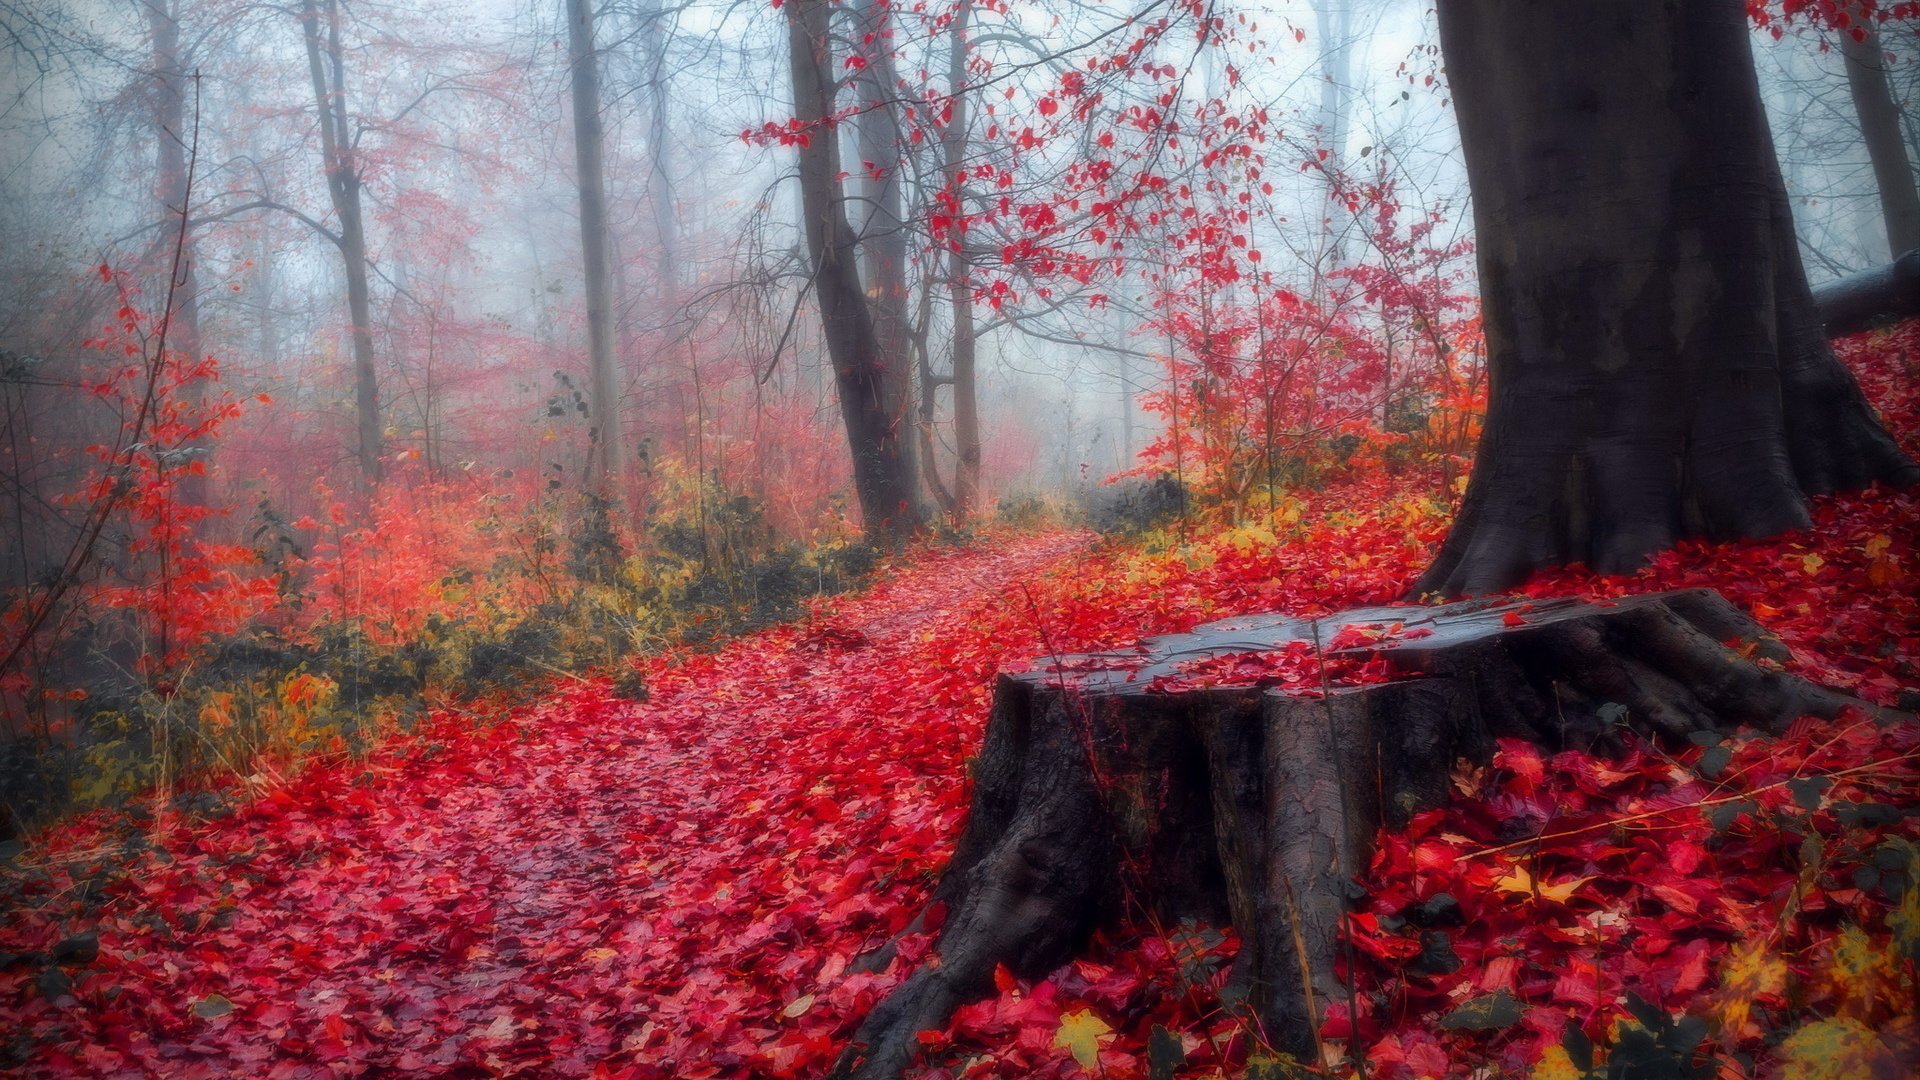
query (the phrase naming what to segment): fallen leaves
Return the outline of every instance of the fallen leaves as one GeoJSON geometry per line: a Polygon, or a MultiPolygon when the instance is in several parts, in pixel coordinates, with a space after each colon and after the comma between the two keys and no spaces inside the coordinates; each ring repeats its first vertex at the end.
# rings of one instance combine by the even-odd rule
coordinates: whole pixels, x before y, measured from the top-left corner
{"type": "MultiPolygon", "coordinates": [[[[513,1073],[649,1078],[818,1076],[867,1009],[932,950],[928,933],[905,935],[890,968],[863,972],[854,959],[898,933],[925,901],[958,833],[994,671],[1244,612],[1279,609],[1306,616],[1395,598],[1408,586],[1447,522],[1420,482],[1370,475],[1301,496],[1270,544],[1201,540],[1157,553],[1115,546],[1080,555],[1081,537],[997,538],[960,551],[932,547],[893,581],[717,651],[649,661],[644,704],[587,681],[488,719],[445,713],[369,760],[297,775],[215,822],[152,822],[129,842],[84,821],[16,856],[0,951],[27,959],[0,969],[0,1025],[19,1035],[5,1064],[35,1075],[513,1073]]],[[[1684,1042],[1695,1030],[1670,1018],[1719,1010],[1724,1040],[1765,1027],[1785,1070],[1912,1061],[1910,956],[1920,952],[1914,818],[1875,811],[1915,802],[1920,733],[1854,720],[1676,750],[1630,744],[1617,759],[1506,742],[1488,768],[1459,770],[1457,803],[1383,835],[1352,925],[1360,1016],[1330,1004],[1327,1038],[1354,1039],[1378,1079],[1500,1071],[1561,1077],[1585,1070],[1571,1050],[1631,1030],[1684,1042]],[[1622,1011],[1647,1002],[1649,1027],[1622,1011]]],[[[1195,1076],[1248,1064],[1260,1049],[1218,1004],[1235,943],[1227,930],[1135,920],[1102,930],[1082,958],[1036,982],[1000,971],[994,993],[928,1036],[927,1076],[1195,1076]]],[[[1796,653],[1797,671],[1885,703],[1920,682],[1920,602],[1913,593],[1915,495],[1877,491],[1818,500],[1813,531],[1762,543],[1682,546],[1637,575],[1544,574],[1528,591],[1593,596],[1710,584],[1762,616],[1796,653]]],[[[1318,658],[1282,655],[1196,676],[1319,683],[1318,658]]],[[[1866,355],[1863,369],[1885,408],[1913,427],[1895,361],[1866,355]]]]}

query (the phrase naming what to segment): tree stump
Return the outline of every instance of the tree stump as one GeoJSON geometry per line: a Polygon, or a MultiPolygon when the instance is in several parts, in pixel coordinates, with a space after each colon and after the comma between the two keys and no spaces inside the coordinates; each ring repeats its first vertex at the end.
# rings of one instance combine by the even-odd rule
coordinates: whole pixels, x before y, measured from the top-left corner
{"type": "MultiPolygon", "coordinates": [[[[1487,761],[1497,737],[1519,737],[1553,748],[1606,748],[1628,729],[1659,738],[1748,725],[1775,732],[1802,714],[1830,717],[1857,701],[1782,671],[1786,648],[1716,592],[1690,589],[1600,602],[1492,598],[1428,607],[1383,605],[1314,620],[1272,615],[1235,618],[1143,642],[1133,650],[1053,658],[998,679],[965,832],[929,907],[907,929],[925,929],[943,911],[937,955],[871,1011],[837,1065],[836,1077],[895,1077],[913,1062],[919,1030],[943,1027],[959,1005],[991,994],[996,964],[1037,979],[1069,960],[1097,926],[1119,915],[1123,890],[1164,919],[1230,920],[1242,941],[1231,984],[1273,1047],[1311,1058],[1318,1015],[1339,989],[1333,968],[1340,923],[1377,829],[1444,802],[1456,760],[1487,761]]],[[[869,965],[882,966],[892,957],[889,945],[869,965]]]]}

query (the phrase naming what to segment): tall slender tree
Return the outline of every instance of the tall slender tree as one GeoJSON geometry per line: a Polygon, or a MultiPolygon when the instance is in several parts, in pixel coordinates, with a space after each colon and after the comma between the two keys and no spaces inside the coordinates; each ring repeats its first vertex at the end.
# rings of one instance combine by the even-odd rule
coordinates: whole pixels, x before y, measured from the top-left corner
{"type": "Polygon", "coordinates": [[[1895,257],[1920,247],[1920,194],[1902,136],[1900,108],[1893,98],[1887,70],[1887,54],[1880,37],[1877,17],[1859,0],[1849,6],[1845,24],[1836,28],[1854,107],[1874,175],[1891,254],[1895,257]]]}
{"type": "MultiPolygon", "coordinates": [[[[176,280],[159,294],[174,296],[173,308],[168,314],[168,335],[171,349],[190,360],[197,360],[202,350],[197,264],[197,237],[191,227],[183,232],[178,227],[182,219],[190,217],[192,132],[187,107],[194,77],[182,48],[179,16],[180,0],[146,0],[145,6],[152,57],[156,216],[163,226],[155,231],[155,264],[166,266],[178,265],[176,280]],[[175,260],[173,246],[181,247],[175,260]]],[[[189,469],[178,478],[181,500],[193,505],[204,505],[208,499],[205,471],[189,469]]]]}
{"type": "Polygon", "coordinates": [[[835,55],[831,30],[831,0],[789,0],[784,6],[788,27],[795,116],[804,129],[799,146],[799,181],[812,280],[835,377],[852,460],[855,485],[868,535],[880,540],[895,541],[914,531],[913,482],[901,419],[890,407],[883,351],[861,282],[858,263],[858,234],[849,223],[841,167],[835,55]]]}
{"type": "Polygon", "coordinates": [[[581,238],[586,294],[591,390],[592,482],[601,488],[602,497],[614,497],[622,465],[619,390],[614,364],[615,344],[612,278],[604,171],[604,134],[601,113],[602,105],[592,0],[564,0],[568,28],[570,83],[581,238]]]}
{"type": "Polygon", "coordinates": [[[345,52],[342,40],[343,14],[338,0],[303,0],[300,15],[320,135],[324,178],[339,230],[325,233],[340,252],[347,289],[353,353],[356,453],[364,479],[377,482],[381,473],[382,430],[380,396],[375,357],[368,256],[357,140],[348,123],[345,52]]]}
{"type": "MultiPolygon", "coordinates": [[[[958,459],[953,490],[955,516],[963,520],[974,511],[979,498],[982,457],[976,385],[977,340],[972,291],[963,244],[952,245],[948,248],[946,274],[952,324],[951,371],[954,435],[958,459]]],[[[966,156],[969,136],[968,77],[971,0],[958,0],[949,32],[949,116],[942,132],[944,181],[956,213],[967,212],[966,156]]]]}

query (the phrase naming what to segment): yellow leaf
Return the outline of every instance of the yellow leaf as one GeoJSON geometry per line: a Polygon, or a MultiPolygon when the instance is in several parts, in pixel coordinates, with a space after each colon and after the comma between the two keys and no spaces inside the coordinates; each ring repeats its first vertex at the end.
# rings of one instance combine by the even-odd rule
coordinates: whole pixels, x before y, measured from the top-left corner
{"type": "Polygon", "coordinates": [[[1780,1046],[1781,1075],[1799,1080],[1852,1080],[1856,1078],[1902,1075],[1913,1062],[1899,1060],[1905,1056],[1893,1047],[1889,1047],[1875,1031],[1853,1018],[1833,1018],[1805,1025],[1788,1037],[1780,1046]]]}
{"type": "Polygon", "coordinates": [[[1920,951],[1920,882],[1911,882],[1903,894],[1901,906],[1888,914],[1888,926],[1894,933],[1894,939],[1902,950],[1910,954],[1920,951]]]}
{"type": "Polygon", "coordinates": [[[1090,1010],[1084,1009],[1063,1015],[1054,1042],[1055,1046],[1067,1049],[1081,1066],[1090,1071],[1098,1067],[1099,1038],[1110,1033],[1112,1028],[1090,1010]]]}
{"type": "Polygon", "coordinates": [[[1564,905],[1581,886],[1592,878],[1582,877],[1557,884],[1549,885],[1536,882],[1524,865],[1516,865],[1511,873],[1496,880],[1494,886],[1504,892],[1525,895],[1536,895],[1541,899],[1564,905]]]}
{"type": "Polygon", "coordinates": [[[1877,945],[1861,927],[1851,924],[1843,930],[1833,946],[1832,962],[1825,975],[1841,1003],[1840,1013],[1871,1023],[1876,1002],[1889,999],[1898,992],[1900,980],[1900,963],[1889,942],[1877,945]]]}
{"type": "Polygon", "coordinates": [[[1734,946],[1722,975],[1722,987],[1717,997],[1715,1009],[1725,1027],[1736,1033],[1743,1030],[1749,1018],[1754,1001],[1761,996],[1783,994],[1786,988],[1788,969],[1785,961],[1769,952],[1764,939],[1750,939],[1734,946]]]}
{"type": "Polygon", "coordinates": [[[784,1018],[791,1019],[799,1017],[808,1011],[814,1003],[815,995],[811,993],[801,996],[790,1003],[782,1010],[781,1014],[784,1018]]]}
{"type": "Polygon", "coordinates": [[[1533,1080],[1582,1080],[1583,1075],[1575,1066],[1566,1050],[1561,1045],[1553,1045],[1546,1050],[1535,1064],[1531,1073],[1533,1080]]]}
{"type": "Polygon", "coordinates": [[[1805,573],[1810,576],[1817,574],[1825,564],[1825,560],[1816,553],[1810,553],[1802,557],[1801,564],[1805,573]]]}

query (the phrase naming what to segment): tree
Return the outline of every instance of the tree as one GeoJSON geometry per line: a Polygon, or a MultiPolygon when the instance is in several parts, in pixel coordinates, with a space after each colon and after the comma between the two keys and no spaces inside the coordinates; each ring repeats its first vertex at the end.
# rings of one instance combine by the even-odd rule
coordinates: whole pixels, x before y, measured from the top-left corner
{"type": "Polygon", "coordinates": [[[830,35],[831,4],[826,0],[791,0],[785,6],[789,35],[795,114],[804,131],[799,147],[799,174],[813,286],[834,371],[853,464],[855,485],[868,535],[881,539],[898,539],[914,529],[913,482],[901,417],[891,409],[883,352],[861,284],[857,259],[858,236],[848,221],[840,169],[834,52],[830,35]]]}
{"type": "Polygon", "coordinates": [[[595,48],[594,17],[591,0],[566,0],[565,9],[568,23],[570,75],[580,226],[585,278],[593,416],[591,465],[606,497],[613,497],[622,464],[618,391],[614,362],[615,349],[612,277],[603,166],[604,153],[598,61],[595,48]]]}
{"type": "Polygon", "coordinates": [[[1892,95],[1886,68],[1887,54],[1881,43],[1876,20],[1859,2],[1850,6],[1845,24],[1837,28],[1851,95],[1875,178],[1891,253],[1894,257],[1920,247],[1920,195],[1902,138],[1899,108],[1892,95]]]}
{"type": "Polygon", "coordinates": [[[1538,567],[1582,560],[1603,572],[1625,571],[1684,536],[1723,540],[1770,535],[1809,524],[1808,495],[1920,479],[1827,346],[1798,252],[1789,207],[1759,97],[1741,2],[1590,5],[1531,20],[1494,0],[1445,0],[1439,7],[1442,46],[1459,121],[1475,215],[1491,385],[1490,408],[1465,501],[1441,552],[1416,587],[1423,592],[1474,593],[1510,587],[1538,567]]]}
{"type": "MultiPolygon", "coordinates": [[[[910,330],[907,308],[908,223],[904,208],[906,179],[903,159],[907,150],[899,115],[900,82],[894,66],[894,33],[890,6],[877,0],[861,0],[852,6],[854,77],[859,110],[855,126],[857,161],[847,163],[859,180],[859,202],[864,208],[859,241],[866,294],[878,347],[883,401],[892,427],[905,433],[911,397],[910,330]]],[[[913,440],[901,438],[901,453],[907,457],[907,475],[912,476],[913,440]]]]}
{"type": "Polygon", "coordinates": [[[1757,27],[1768,29],[1777,41],[1789,27],[1803,22],[1818,30],[1819,49],[1824,54],[1837,39],[1854,114],[1871,169],[1892,258],[1920,247],[1920,193],[1903,139],[1901,108],[1894,96],[1888,72],[1888,54],[1879,35],[1881,23],[1904,24],[1920,11],[1920,5],[1900,0],[1747,0],[1748,16],[1757,27]]]}
{"type": "MultiPolygon", "coordinates": [[[[150,0],[145,4],[153,64],[153,120],[156,149],[156,218],[165,226],[189,217],[191,186],[189,144],[196,134],[190,130],[186,103],[195,77],[182,50],[177,0],[150,0]]],[[[180,248],[177,279],[170,284],[177,299],[169,316],[169,332],[174,348],[191,364],[199,359],[201,347],[196,244],[192,232],[163,227],[155,231],[154,261],[173,265],[171,243],[177,239],[180,248]]],[[[207,502],[205,471],[189,466],[180,477],[181,498],[190,505],[201,506],[207,502]]]]}
{"type": "MultiPolygon", "coordinates": [[[[979,497],[982,450],[979,428],[976,385],[977,337],[974,319],[972,289],[964,254],[957,245],[947,252],[947,274],[952,323],[951,369],[954,427],[958,454],[953,491],[954,518],[964,520],[974,509],[979,497]]],[[[970,0],[959,0],[949,30],[949,88],[951,112],[941,134],[944,177],[954,214],[964,214],[967,196],[965,177],[968,134],[968,112],[965,88],[968,65],[968,34],[972,5],[970,0]]],[[[934,387],[927,386],[926,422],[930,429],[934,387]]],[[[932,457],[930,445],[925,452],[932,457]]]]}
{"type": "Polygon", "coordinates": [[[332,207],[338,219],[338,233],[322,230],[335,245],[342,257],[352,329],[357,455],[363,477],[371,482],[379,479],[382,434],[378,380],[375,363],[367,246],[361,195],[363,182],[358,160],[357,138],[349,128],[341,11],[337,0],[304,0],[300,14],[321,140],[323,170],[332,207]]]}

